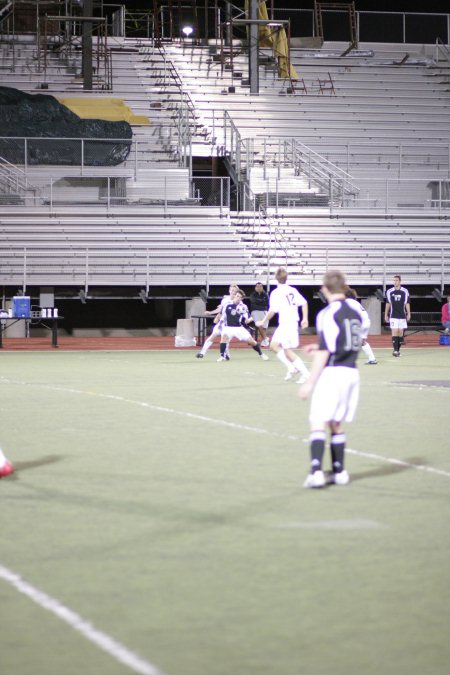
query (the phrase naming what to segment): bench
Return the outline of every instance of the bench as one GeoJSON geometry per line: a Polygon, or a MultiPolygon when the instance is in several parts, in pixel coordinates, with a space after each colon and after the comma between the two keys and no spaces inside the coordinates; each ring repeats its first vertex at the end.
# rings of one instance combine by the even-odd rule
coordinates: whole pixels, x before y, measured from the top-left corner
{"type": "Polygon", "coordinates": [[[443,332],[443,327],[441,321],[441,312],[411,312],[411,317],[405,334],[412,335],[422,331],[433,330],[440,333],[443,332]]]}

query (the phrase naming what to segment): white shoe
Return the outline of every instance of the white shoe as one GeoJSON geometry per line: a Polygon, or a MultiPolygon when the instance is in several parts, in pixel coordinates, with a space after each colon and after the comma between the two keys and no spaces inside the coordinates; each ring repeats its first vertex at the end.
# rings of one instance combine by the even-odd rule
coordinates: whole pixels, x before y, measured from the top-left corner
{"type": "Polygon", "coordinates": [[[304,384],[307,380],[309,376],[309,374],[307,375],[301,375],[299,379],[296,382],[296,384],[304,384]]]}
{"type": "Polygon", "coordinates": [[[345,470],[344,470],[340,472],[333,474],[332,478],[334,479],[333,482],[337,485],[346,485],[350,482],[350,477],[347,471],[345,470]]]}
{"type": "Polygon", "coordinates": [[[264,347],[268,347],[270,343],[269,338],[265,337],[261,342],[261,346],[264,347]]]}
{"type": "Polygon", "coordinates": [[[365,365],[374,365],[378,364],[378,361],[375,359],[371,360],[369,360],[365,362],[365,365]]]}
{"type": "Polygon", "coordinates": [[[295,371],[288,371],[285,377],[284,378],[285,381],[289,381],[290,380],[296,375],[298,371],[294,370],[295,371]]]}
{"type": "Polygon", "coordinates": [[[262,353],[260,356],[261,359],[265,361],[268,361],[269,359],[267,355],[262,353]]]}
{"type": "Polygon", "coordinates": [[[320,488],[326,485],[326,481],[325,476],[322,470],[318,470],[313,473],[308,474],[303,485],[304,488],[320,488]]]}
{"type": "Polygon", "coordinates": [[[217,360],[217,362],[222,362],[226,361],[226,358],[222,356],[220,356],[217,360]]]}

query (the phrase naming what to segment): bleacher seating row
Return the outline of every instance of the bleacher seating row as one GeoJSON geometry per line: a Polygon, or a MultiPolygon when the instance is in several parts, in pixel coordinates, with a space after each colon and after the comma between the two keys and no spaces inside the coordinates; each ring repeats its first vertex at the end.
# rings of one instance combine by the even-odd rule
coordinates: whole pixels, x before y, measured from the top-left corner
{"type": "MultiPolygon", "coordinates": [[[[260,66],[260,95],[252,98],[246,85],[248,66],[245,55],[235,57],[234,72],[224,71],[214,57],[217,45],[199,46],[187,43],[164,43],[160,50],[146,40],[113,39],[114,96],[121,97],[136,114],[149,116],[150,126],[132,126],[140,150],[109,175],[122,177],[127,183],[126,205],[114,204],[107,214],[101,200],[105,188],[92,187],[92,204],[78,207],[76,216],[64,207],[66,195],[62,189],[50,214],[26,204],[5,206],[0,217],[0,283],[21,285],[25,274],[29,285],[123,285],[178,285],[227,284],[231,277],[246,285],[280,264],[288,264],[294,283],[317,286],[325,270],[336,265],[346,270],[352,284],[379,285],[385,277],[400,270],[410,283],[439,284],[450,263],[445,213],[423,215],[423,209],[433,201],[429,181],[449,178],[450,121],[447,116],[449,93],[447,65],[386,63],[386,52],[374,58],[321,57],[295,48],[291,57],[306,89],[295,83],[292,95],[286,92],[291,83],[279,79],[269,60],[260,66]],[[179,108],[186,94],[190,102],[189,117],[192,146],[196,155],[213,156],[230,152],[224,130],[224,111],[228,112],[243,138],[254,138],[255,164],[264,164],[264,138],[297,138],[361,181],[360,217],[330,214],[327,202],[309,203],[295,200],[300,191],[318,193],[286,165],[284,199],[256,221],[255,214],[235,212],[228,215],[190,202],[189,171],[177,165],[176,151],[179,144],[179,108]],[[378,208],[386,190],[384,180],[398,175],[401,166],[403,175],[419,177],[423,184],[396,185],[392,205],[408,208],[409,216],[390,221],[385,204],[378,208]],[[160,189],[166,175],[175,181],[171,203],[163,209],[160,189]],[[331,77],[335,95],[320,94],[313,86],[320,77],[331,77]],[[372,194],[366,199],[367,180],[372,194]]],[[[84,96],[78,76],[81,54],[75,53],[69,69],[53,55],[46,73],[47,93],[84,96]]],[[[22,66],[19,51],[15,70],[4,82],[33,93],[39,92],[43,74],[30,74],[28,48],[24,45],[22,66]]],[[[30,172],[30,181],[43,189],[55,168],[38,168],[30,172]]],[[[259,171],[254,174],[253,188],[261,195],[266,187],[259,171]]],[[[77,171],[62,167],[59,176],[74,176],[77,171]]],[[[85,175],[97,179],[102,170],[91,168],[85,175]]],[[[85,193],[85,186],[73,181],[72,190],[85,193]]]]}

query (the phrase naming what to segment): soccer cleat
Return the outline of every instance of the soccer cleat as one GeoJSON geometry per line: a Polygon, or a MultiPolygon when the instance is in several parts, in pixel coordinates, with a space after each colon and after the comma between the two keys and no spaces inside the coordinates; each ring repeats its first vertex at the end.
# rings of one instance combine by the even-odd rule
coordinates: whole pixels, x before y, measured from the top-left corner
{"type": "Polygon", "coordinates": [[[267,355],[262,353],[260,356],[261,359],[265,361],[268,361],[269,359],[267,355]]]}
{"type": "Polygon", "coordinates": [[[0,468],[0,478],[2,478],[12,474],[15,470],[12,464],[12,463],[7,460],[5,464],[1,467],[0,468]]]}
{"type": "Polygon", "coordinates": [[[228,361],[230,360],[230,358],[229,354],[225,354],[225,360],[228,361]]]}
{"type": "Polygon", "coordinates": [[[217,362],[225,362],[226,360],[227,359],[223,356],[220,356],[217,360],[217,362]]]}
{"type": "Polygon", "coordinates": [[[320,488],[325,486],[326,482],[325,476],[322,470],[318,470],[313,473],[308,474],[305,481],[303,485],[304,488],[320,488]]]}
{"type": "Polygon", "coordinates": [[[350,477],[347,471],[343,470],[342,472],[332,474],[332,479],[335,485],[346,485],[350,482],[350,477]]]}
{"type": "Polygon", "coordinates": [[[204,358],[204,354],[202,352],[198,352],[196,355],[196,358],[200,359],[204,358]]]}
{"type": "Polygon", "coordinates": [[[400,352],[399,351],[395,351],[394,349],[393,354],[394,357],[398,357],[400,356],[400,352]]]}
{"type": "Polygon", "coordinates": [[[284,378],[285,381],[289,381],[290,380],[296,375],[298,371],[294,370],[295,371],[288,371],[285,377],[284,378]]]}
{"type": "Polygon", "coordinates": [[[374,360],[370,360],[366,362],[365,361],[365,365],[374,365],[378,364],[378,362],[375,358],[374,360]]]}
{"type": "Polygon", "coordinates": [[[261,346],[264,347],[268,347],[270,343],[269,340],[269,338],[265,337],[261,342],[261,346]]]}
{"type": "Polygon", "coordinates": [[[300,384],[300,385],[304,384],[307,380],[309,376],[310,375],[302,375],[296,382],[296,384],[300,384]]]}

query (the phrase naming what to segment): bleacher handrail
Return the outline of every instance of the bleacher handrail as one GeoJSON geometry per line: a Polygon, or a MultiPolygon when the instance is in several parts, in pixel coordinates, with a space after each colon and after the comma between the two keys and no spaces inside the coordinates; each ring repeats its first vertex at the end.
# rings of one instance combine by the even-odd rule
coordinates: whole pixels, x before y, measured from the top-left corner
{"type": "Polygon", "coordinates": [[[439,55],[441,54],[445,57],[445,61],[448,63],[450,60],[450,51],[446,45],[439,36],[436,39],[436,43],[435,60],[437,64],[439,61],[439,55]]]}
{"type": "Polygon", "coordinates": [[[40,189],[36,186],[29,183],[26,173],[19,167],[14,165],[5,158],[0,155],[0,176],[4,183],[8,187],[17,190],[20,196],[24,198],[28,192],[31,192],[34,198],[40,194],[40,189]]]}
{"type": "Polygon", "coordinates": [[[223,154],[227,157],[235,174],[233,177],[237,183],[243,181],[248,181],[250,176],[250,169],[261,162],[265,168],[269,162],[274,166],[281,167],[281,158],[277,156],[276,148],[291,146],[291,154],[290,164],[299,176],[304,176],[308,181],[309,187],[316,186],[336,197],[338,193],[338,189],[343,192],[341,196],[358,194],[359,189],[353,176],[295,138],[290,139],[266,138],[253,137],[243,139],[236,125],[228,112],[224,110],[224,141],[223,154]],[[263,145],[263,157],[257,157],[257,142],[263,145]],[[274,147],[275,151],[270,153],[268,149],[274,147]],[[246,176],[243,176],[245,164],[246,176]]]}

